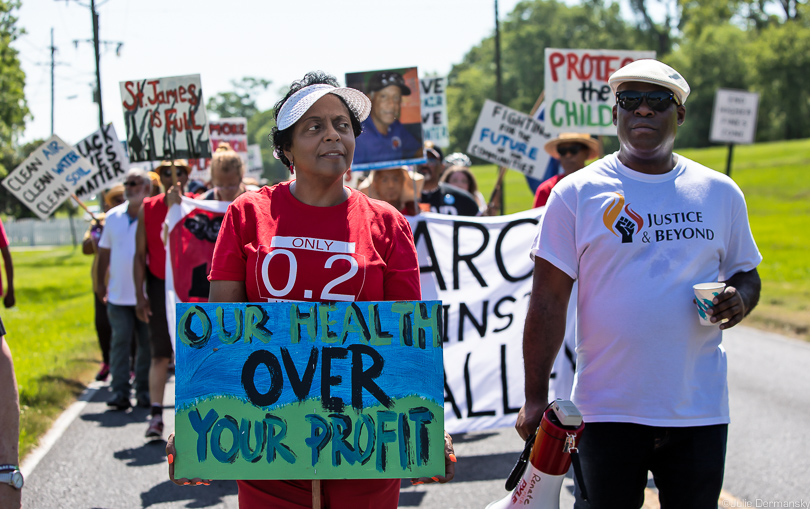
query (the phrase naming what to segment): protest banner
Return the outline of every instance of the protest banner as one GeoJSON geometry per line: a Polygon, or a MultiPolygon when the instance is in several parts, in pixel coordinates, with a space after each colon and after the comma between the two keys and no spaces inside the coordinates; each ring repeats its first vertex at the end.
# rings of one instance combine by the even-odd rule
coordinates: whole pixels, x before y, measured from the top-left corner
{"type": "Polygon", "coordinates": [[[612,108],[615,104],[615,100],[607,80],[612,73],[631,62],[640,59],[655,58],[655,51],[641,51],[594,49],[567,49],[545,48],[544,84],[548,108],[546,127],[549,132],[556,135],[561,132],[573,132],[616,136],[616,129],[612,122],[612,108]]]}
{"type": "Polygon", "coordinates": [[[420,88],[417,67],[350,73],[346,74],[347,87],[354,88],[363,92],[370,98],[372,105],[370,116],[363,122],[363,134],[357,138],[352,168],[354,171],[386,168],[397,166],[419,164],[426,162],[423,147],[424,138],[422,127],[420,88]]]}
{"type": "Polygon", "coordinates": [[[442,306],[438,301],[418,302],[338,302],[333,304],[304,302],[178,304],[176,368],[175,471],[176,477],[214,479],[335,479],[410,478],[445,474],[442,398],[442,306]]]}
{"type": "Polygon", "coordinates": [[[263,164],[260,145],[257,144],[253,145],[248,145],[248,159],[246,175],[250,176],[257,179],[260,179],[263,173],[263,164]]]}
{"type": "Polygon", "coordinates": [[[490,100],[486,100],[477,121],[467,149],[468,154],[507,168],[512,168],[534,178],[541,178],[544,174],[550,158],[543,148],[550,137],[542,124],[530,115],[525,114],[490,100]]]}
{"type": "Polygon", "coordinates": [[[85,184],[95,172],[93,165],[76,150],[54,134],[27,158],[2,181],[4,187],[37,215],[41,219],[47,219],[58,206],[72,195],[75,189],[85,184]]]}
{"type": "Polygon", "coordinates": [[[186,159],[211,158],[211,149],[209,136],[208,121],[203,98],[200,75],[181,76],[127,81],[119,82],[127,137],[130,162],[156,161],[181,158],[186,159]]]}
{"type": "Polygon", "coordinates": [[[715,98],[710,135],[710,141],[714,142],[740,144],[750,144],[754,142],[758,109],[759,93],[727,89],[718,89],[715,98]]]}
{"type": "MultiPolygon", "coordinates": [[[[243,162],[246,171],[248,167],[248,150],[247,119],[243,117],[234,117],[209,122],[209,132],[213,153],[223,142],[227,142],[233,150],[239,154],[243,162]]],[[[207,181],[211,179],[210,171],[211,161],[210,157],[205,159],[189,160],[191,171],[188,178],[195,180],[207,181]]]]}
{"type": "MultiPolygon", "coordinates": [[[[408,218],[414,234],[421,274],[422,298],[428,300],[441,300],[444,310],[444,322],[445,428],[450,434],[514,425],[517,414],[524,401],[524,382],[522,347],[523,329],[532,283],[533,262],[528,254],[545,207],[511,215],[491,217],[458,217],[428,213],[408,218]]],[[[571,363],[555,364],[554,380],[567,385],[569,393],[573,372],[571,363]]],[[[575,335],[575,313],[570,309],[565,342],[573,348],[575,335]]],[[[552,383],[549,397],[566,393],[552,383]]]]}
{"type": "Polygon", "coordinates": [[[447,115],[446,77],[436,77],[420,79],[420,93],[422,104],[421,110],[422,128],[425,141],[431,141],[437,146],[444,148],[449,147],[449,127],[447,115]]]}
{"type": "Polygon", "coordinates": [[[110,123],[76,144],[75,147],[81,155],[89,160],[96,170],[83,185],[78,188],[75,193],[78,199],[85,199],[104,189],[108,189],[115,185],[124,181],[129,167],[129,159],[123,144],[119,141],[114,126],[110,123]]]}

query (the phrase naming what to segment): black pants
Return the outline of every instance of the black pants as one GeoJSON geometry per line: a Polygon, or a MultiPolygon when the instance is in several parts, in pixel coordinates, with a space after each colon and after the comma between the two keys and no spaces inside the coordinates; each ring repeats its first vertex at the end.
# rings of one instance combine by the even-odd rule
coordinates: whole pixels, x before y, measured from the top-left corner
{"type": "Polygon", "coordinates": [[[101,350],[104,363],[109,364],[110,360],[111,329],[107,314],[106,304],[94,293],[95,307],[95,323],[99,344],[101,350]]]}

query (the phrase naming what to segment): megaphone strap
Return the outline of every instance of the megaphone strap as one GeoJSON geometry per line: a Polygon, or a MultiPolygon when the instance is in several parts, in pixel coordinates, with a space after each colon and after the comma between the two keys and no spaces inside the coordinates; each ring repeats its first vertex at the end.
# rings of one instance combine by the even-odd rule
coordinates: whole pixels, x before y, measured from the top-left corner
{"type": "Polygon", "coordinates": [[[588,497],[580,462],[578,451],[574,449],[570,451],[570,455],[572,460],[572,464],[574,469],[574,473],[576,477],[577,485],[579,488],[583,501],[588,501],[588,497]]]}
{"type": "Polygon", "coordinates": [[[521,454],[506,481],[505,485],[506,491],[511,491],[515,488],[525,472],[536,436],[534,432],[526,441],[523,452],[521,454]]]}

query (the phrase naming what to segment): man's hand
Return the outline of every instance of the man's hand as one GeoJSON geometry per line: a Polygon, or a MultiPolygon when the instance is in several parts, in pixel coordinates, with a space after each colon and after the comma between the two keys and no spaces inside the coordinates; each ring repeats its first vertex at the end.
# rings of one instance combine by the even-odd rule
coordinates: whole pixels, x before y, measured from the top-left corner
{"type": "Polygon", "coordinates": [[[139,297],[137,301],[136,308],[136,315],[139,320],[143,322],[148,323],[151,316],[152,315],[150,303],[148,297],[139,297]]]}
{"type": "Polygon", "coordinates": [[[756,269],[746,272],[739,272],[727,280],[725,289],[713,299],[713,306],[707,310],[711,323],[719,323],[725,319],[729,320],[719,325],[720,330],[729,329],[742,321],[758,303],[761,287],[761,281],[756,269]]]}
{"type": "Polygon", "coordinates": [[[176,204],[180,204],[182,201],[182,184],[179,182],[169,188],[166,193],[164,198],[167,208],[171,208],[172,205],[176,204]]]}
{"type": "Polygon", "coordinates": [[[547,407],[548,403],[539,404],[535,404],[527,402],[523,406],[519,411],[515,427],[521,439],[526,440],[536,432],[542,418],[544,412],[547,407]]]}
{"type": "Polygon", "coordinates": [[[5,509],[17,509],[21,508],[21,490],[16,489],[9,485],[0,485],[0,508],[5,509]]]}
{"type": "Polygon", "coordinates": [[[13,287],[10,287],[7,289],[7,293],[4,298],[4,305],[6,308],[10,308],[14,306],[16,302],[14,291],[13,287]]]}

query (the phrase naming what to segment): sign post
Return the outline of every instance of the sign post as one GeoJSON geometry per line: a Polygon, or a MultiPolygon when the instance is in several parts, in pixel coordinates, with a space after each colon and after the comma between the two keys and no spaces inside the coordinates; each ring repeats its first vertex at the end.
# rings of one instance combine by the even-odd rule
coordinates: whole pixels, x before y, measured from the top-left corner
{"type": "Polygon", "coordinates": [[[750,144],[754,142],[758,109],[759,93],[728,89],[718,89],[715,98],[710,135],[710,141],[728,144],[728,152],[726,172],[730,177],[734,144],[750,144]]]}

